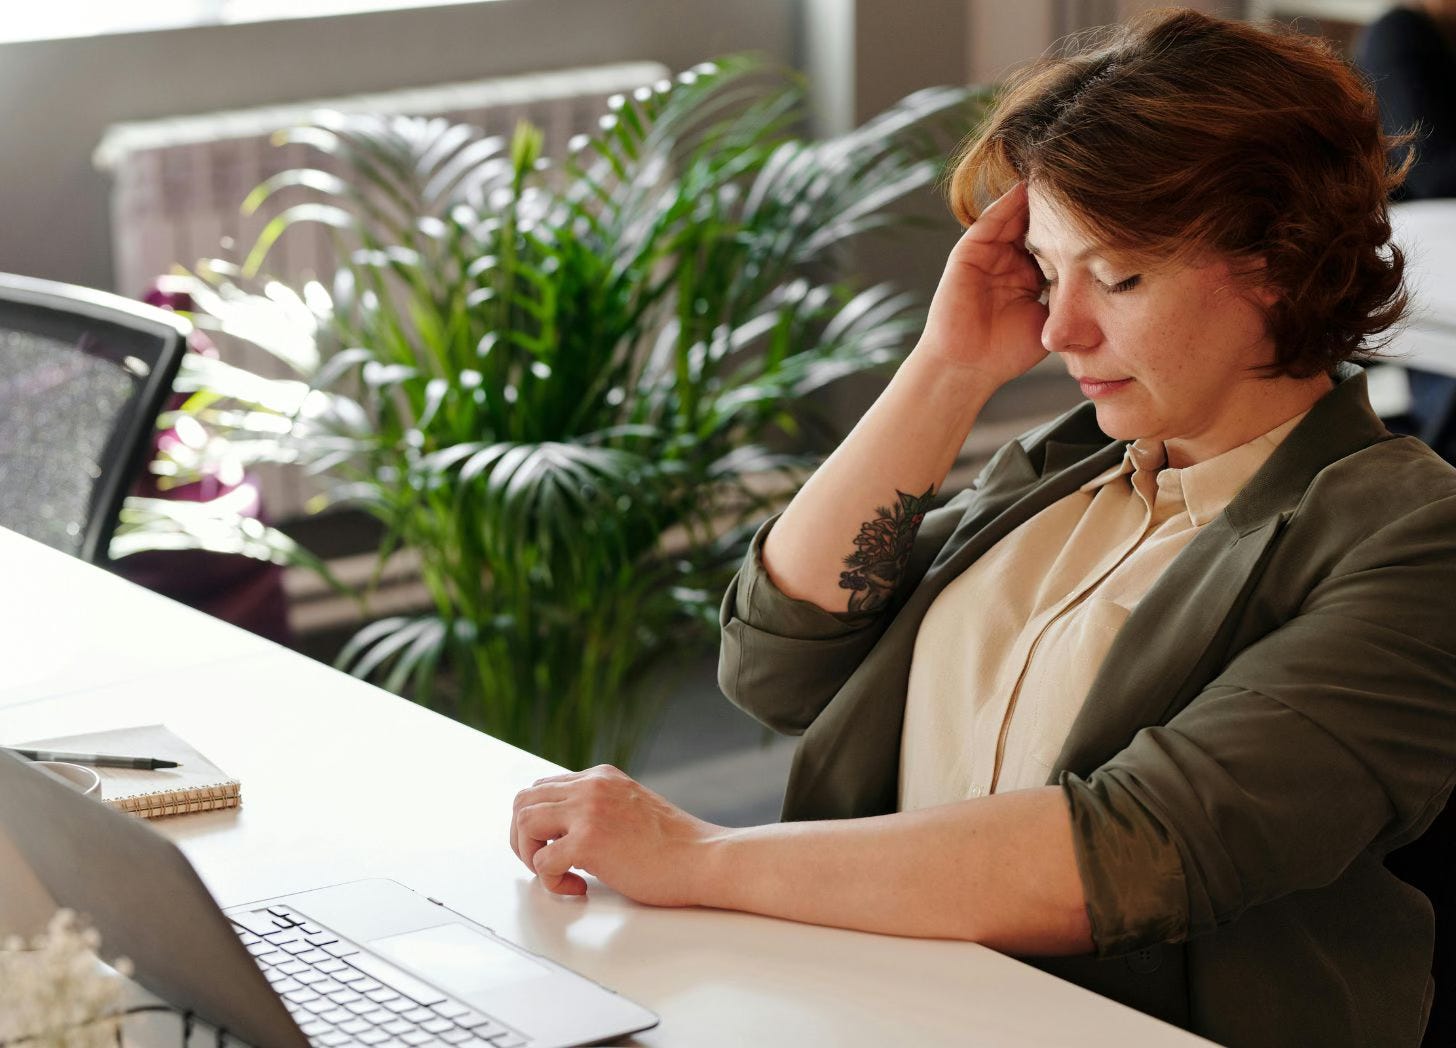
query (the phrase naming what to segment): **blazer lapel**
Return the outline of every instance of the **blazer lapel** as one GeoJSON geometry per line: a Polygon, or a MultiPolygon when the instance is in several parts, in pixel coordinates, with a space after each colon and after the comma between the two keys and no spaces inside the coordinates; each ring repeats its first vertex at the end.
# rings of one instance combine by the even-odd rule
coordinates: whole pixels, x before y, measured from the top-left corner
{"type": "MultiPolygon", "coordinates": [[[[1049,440],[1045,446],[1044,475],[1049,477],[1079,463],[1097,453],[1110,447],[1106,440],[1096,443],[1065,443],[1049,440]]],[[[1117,441],[1113,445],[1120,451],[1126,447],[1126,441],[1117,441]]],[[[1121,455],[1114,455],[1107,464],[1108,468],[1119,459],[1121,455]]]]}
{"type": "Polygon", "coordinates": [[[1039,481],[1036,467],[1019,443],[1013,442],[1001,452],[1018,456],[1025,462],[1016,464],[1008,463],[1008,473],[1026,478],[1021,485],[1003,490],[984,489],[979,511],[964,518],[957,526],[929,569],[925,581],[911,599],[922,597],[925,590],[934,590],[929,595],[932,600],[947,583],[1012,530],[1121,460],[1126,442],[1091,444],[1047,444],[1043,479],[1039,481]]]}
{"type": "Polygon", "coordinates": [[[1055,785],[1062,768],[1084,777],[1124,748],[1137,728],[1163,723],[1193,696],[1226,660],[1226,641],[1233,631],[1240,606],[1289,514],[1278,514],[1242,536],[1223,515],[1208,524],[1167,569],[1126,620],[1105,659],[1070,730],[1048,785],[1055,785]]]}
{"type": "Polygon", "coordinates": [[[1055,785],[1063,768],[1085,777],[1120,751],[1140,727],[1164,723],[1196,695],[1229,659],[1241,612],[1280,533],[1321,468],[1391,435],[1369,407],[1363,372],[1347,366],[1339,372],[1340,383],[1312,409],[1219,517],[1205,525],[1134,608],[1108,653],[1071,728],[1047,785],[1055,785]]]}

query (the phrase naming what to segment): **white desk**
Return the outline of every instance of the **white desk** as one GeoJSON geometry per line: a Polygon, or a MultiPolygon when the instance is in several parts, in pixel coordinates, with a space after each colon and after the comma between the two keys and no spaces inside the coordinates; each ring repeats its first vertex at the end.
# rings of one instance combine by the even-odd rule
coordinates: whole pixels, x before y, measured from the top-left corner
{"type": "Polygon", "coordinates": [[[1411,296],[1411,315],[1406,325],[1396,333],[1388,348],[1394,363],[1456,377],[1456,200],[1424,200],[1400,203],[1391,207],[1393,238],[1406,253],[1406,277],[1411,296]]]}
{"type": "MultiPolygon", "coordinates": [[[[0,680],[0,739],[11,740],[163,721],[244,783],[242,811],[190,815],[152,823],[180,845],[223,906],[369,875],[392,877],[650,1007],[662,1024],[629,1043],[662,1046],[967,1044],[1029,1048],[1077,1043],[1081,1048],[1192,1045],[1209,1043],[974,944],[904,939],[809,926],[729,912],[651,909],[630,902],[594,882],[586,899],[556,898],[539,887],[508,847],[509,803],[516,789],[556,769],[546,762],[265,641],[220,623],[0,529],[1,632],[8,655],[0,680]]],[[[0,868],[0,885],[17,883],[0,868]]]]}

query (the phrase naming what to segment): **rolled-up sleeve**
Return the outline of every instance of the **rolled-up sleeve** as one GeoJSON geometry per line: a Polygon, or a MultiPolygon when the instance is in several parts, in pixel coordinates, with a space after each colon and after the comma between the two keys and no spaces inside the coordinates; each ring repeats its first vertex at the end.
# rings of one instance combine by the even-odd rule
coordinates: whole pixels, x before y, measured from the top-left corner
{"type": "Polygon", "coordinates": [[[778,732],[800,735],[867,654],[883,630],[887,618],[882,611],[834,613],[781,593],[762,565],[760,550],[764,539],[778,517],[766,521],[755,536],[743,565],[727,589],[720,612],[721,640],[718,677],[720,688],[733,703],[778,732]]]}
{"type": "MultiPolygon", "coordinates": [[[[720,609],[721,638],[718,679],[721,690],[732,702],[774,730],[787,734],[801,734],[864,660],[892,618],[895,606],[864,612],[830,612],[810,602],[787,596],[776,586],[761,562],[761,546],[778,517],[766,521],[755,535],[740,570],[729,585],[720,609]]],[[[900,593],[912,588],[959,521],[975,490],[973,486],[926,515],[915,541],[908,570],[899,583],[900,593]]]]}
{"type": "Polygon", "coordinates": [[[1300,614],[1241,652],[1192,702],[1164,725],[1145,728],[1116,756],[1084,778],[1065,771],[1059,780],[1070,805],[1077,858],[1097,952],[1104,956],[1205,934],[1261,903],[1333,882],[1363,848],[1381,854],[1419,836],[1442,809],[1456,782],[1456,567],[1453,506],[1449,499],[1407,516],[1351,551],[1306,600],[1300,614]]]}

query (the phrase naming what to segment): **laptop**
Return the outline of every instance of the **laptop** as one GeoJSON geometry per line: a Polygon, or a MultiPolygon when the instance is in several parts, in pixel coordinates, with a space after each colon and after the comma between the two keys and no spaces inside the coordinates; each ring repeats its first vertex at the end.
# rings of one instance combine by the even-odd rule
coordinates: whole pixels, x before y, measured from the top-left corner
{"type": "Polygon", "coordinates": [[[360,880],[220,909],[180,850],[141,819],[113,810],[38,771],[16,756],[0,750],[0,829],[56,903],[88,916],[107,957],[128,956],[137,982],[176,1007],[257,1048],[285,1048],[395,1045],[479,1048],[547,1048],[608,1042],[657,1025],[656,1014],[541,956],[530,953],[438,902],[389,879],[360,880]]]}

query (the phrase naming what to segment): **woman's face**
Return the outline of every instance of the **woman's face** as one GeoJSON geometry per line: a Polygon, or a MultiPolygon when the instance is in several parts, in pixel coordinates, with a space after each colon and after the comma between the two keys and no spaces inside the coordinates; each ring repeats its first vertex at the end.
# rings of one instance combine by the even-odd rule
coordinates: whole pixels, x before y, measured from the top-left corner
{"type": "Polygon", "coordinates": [[[1271,362],[1275,354],[1258,304],[1238,288],[1225,261],[1215,259],[1200,265],[1171,265],[1134,271],[1110,257],[1033,184],[1028,190],[1029,220],[1026,245],[1048,283],[1048,316],[1041,335],[1046,350],[1058,354],[1096,407],[1099,428],[1115,439],[1155,438],[1169,443],[1170,457],[1195,461],[1253,438],[1279,422],[1242,437],[1250,424],[1250,398],[1260,399],[1258,384],[1266,381],[1248,369],[1271,362]],[[1186,453],[1174,456],[1175,443],[1186,453]]]}

